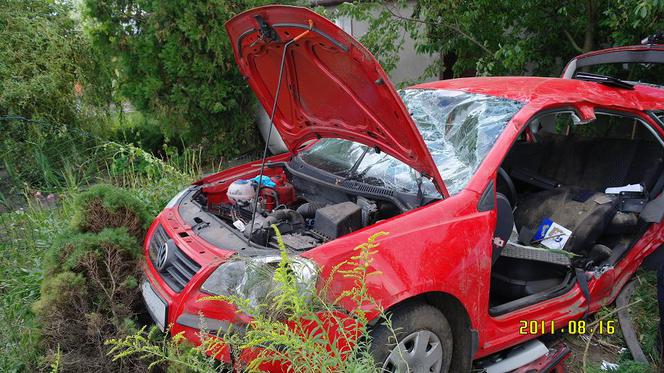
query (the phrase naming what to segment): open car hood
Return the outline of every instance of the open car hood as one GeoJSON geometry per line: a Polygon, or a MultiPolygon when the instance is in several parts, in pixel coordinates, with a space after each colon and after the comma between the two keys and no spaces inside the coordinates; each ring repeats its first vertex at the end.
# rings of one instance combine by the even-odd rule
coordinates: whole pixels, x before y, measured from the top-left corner
{"type": "Polygon", "coordinates": [[[433,180],[442,196],[448,195],[437,168],[416,126],[388,77],[371,53],[356,40],[330,21],[307,8],[275,5],[255,8],[238,15],[227,22],[226,26],[239,68],[267,112],[272,113],[283,50],[287,42],[297,38],[288,48],[274,121],[275,126],[289,149],[294,152],[305,142],[313,138],[332,137],[356,141],[388,153],[433,180]]]}

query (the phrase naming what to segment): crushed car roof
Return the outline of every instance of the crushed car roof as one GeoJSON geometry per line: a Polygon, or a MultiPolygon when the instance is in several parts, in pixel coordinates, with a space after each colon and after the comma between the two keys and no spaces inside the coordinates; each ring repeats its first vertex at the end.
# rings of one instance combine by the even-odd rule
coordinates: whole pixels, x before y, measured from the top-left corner
{"type": "Polygon", "coordinates": [[[576,102],[585,103],[611,108],[620,108],[640,110],[664,110],[664,89],[638,84],[631,90],[609,86],[597,83],[571,79],[535,77],[476,77],[432,82],[417,85],[411,88],[428,89],[446,89],[485,94],[524,102],[541,101],[554,103],[558,102],[572,103],[576,102]]]}

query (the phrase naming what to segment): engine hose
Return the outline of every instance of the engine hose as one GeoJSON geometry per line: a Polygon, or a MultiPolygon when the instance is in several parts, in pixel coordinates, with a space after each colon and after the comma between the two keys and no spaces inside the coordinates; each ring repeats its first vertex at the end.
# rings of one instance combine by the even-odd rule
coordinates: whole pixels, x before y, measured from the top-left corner
{"type": "Polygon", "coordinates": [[[298,207],[296,210],[301,215],[305,218],[313,218],[315,215],[315,211],[320,208],[324,207],[328,204],[327,203],[319,202],[306,202],[298,207]]]}
{"type": "Polygon", "coordinates": [[[271,213],[266,219],[267,226],[278,223],[285,220],[293,224],[303,224],[304,220],[302,215],[293,210],[287,209],[282,209],[280,210],[276,210],[271,213]]]}

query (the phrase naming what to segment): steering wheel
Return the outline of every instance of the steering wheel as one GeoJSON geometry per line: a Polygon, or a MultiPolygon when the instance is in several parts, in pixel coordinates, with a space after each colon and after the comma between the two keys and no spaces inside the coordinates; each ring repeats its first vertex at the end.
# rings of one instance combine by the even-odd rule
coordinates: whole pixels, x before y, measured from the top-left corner
{"type": "Polygon", "coordinates": [[[515,208],[517,203],[517,193],[513,181],[507,172],[501,167],[499,167],[498,171],[498,175],[504,180],[509,190],[509,196],[507,196],[512,207],[513,208],[515,208]]]}

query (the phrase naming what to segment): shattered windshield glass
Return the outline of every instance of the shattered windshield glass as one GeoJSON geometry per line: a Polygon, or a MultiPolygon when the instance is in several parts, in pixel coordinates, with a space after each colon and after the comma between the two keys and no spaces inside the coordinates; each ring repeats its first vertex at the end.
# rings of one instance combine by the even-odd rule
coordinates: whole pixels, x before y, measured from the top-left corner
{"type": "MultiPolygon", "coordinates": [[[[509,121],[522,107],[523,103],[496,97],[455,91],[439,90],[409,89],[399,92],[414,120],[439,170],[450,195],[454,195],[463,189],[486,156],[509,121]]],[[[361,144],[347,140],[331,138],[325,138],[299,154],[303,160],[311,165],[329,172],[370,184],[388,188],[407,193],[417,193],[420,180],[423,194],[432,197],[440,196],[430,179],[421,178],[419,173],[394,157],[361,144]]]]}

